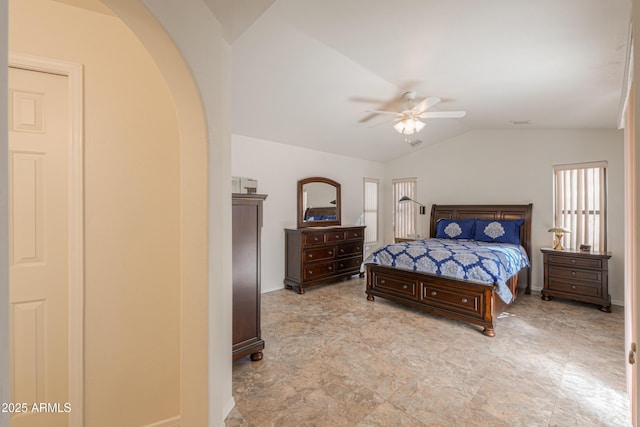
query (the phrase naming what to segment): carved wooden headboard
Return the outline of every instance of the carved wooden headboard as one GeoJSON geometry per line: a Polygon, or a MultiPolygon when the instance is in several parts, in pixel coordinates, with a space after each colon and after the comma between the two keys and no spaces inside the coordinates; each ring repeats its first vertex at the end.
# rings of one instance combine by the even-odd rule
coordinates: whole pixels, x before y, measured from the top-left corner
{"type": "MultiPolygon", "coordinates": [[[[435,237],[438,219],[469,219],[473,218],[489,220],[511,220],[524,219],[524,223],[520,230],[520,241],[527,253],[530,263],[532,263],[531,227],[532,213],[532,204],[524,205],[438,205],[434,204],[431,211],[430,226],[430,237],[435,237]]],[[[529,267],[527,273],[527,282],[529,288],[531,285],[531,267],[529,267]]]]}

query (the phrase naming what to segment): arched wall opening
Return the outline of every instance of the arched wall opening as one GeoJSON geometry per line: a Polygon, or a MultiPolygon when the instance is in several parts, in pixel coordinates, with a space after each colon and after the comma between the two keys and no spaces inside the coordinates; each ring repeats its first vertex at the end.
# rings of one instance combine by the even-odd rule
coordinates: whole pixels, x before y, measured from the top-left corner
{"type": "MultiPolygon", "coordinates": [[[[182,425],[222,425],[224,418],[234,404],[231,395],[231,342],[230,337],[231,261],[225,250],[230,242],[230,166],[228,95],[228,45],[224,42],[218,21],[199,0],[190,0],[177,3],[167,0],[149,2],[122,0],[103,0],[105,4],[133,31],[155,61],[165,80],[174,103],[179,135],[180,261],[179,271],[180,289],[180,415],[182,425]]],[[[8,342],[8,325],[0,320],[0,343],[8,342]]],[[[8,351],[0,354],[1,373],[8,372],[8,351]]],[[[0,205],[0,218],[4,223],[8,215],[4,193],[0,205]]],[[[8,386],[1,384],[0,393],[3,401],[9,401],[8,386]]],[[[0,14],[6,16],[7,0],[0,0],[0,14]]],[[[2,281],[0,292],[8,294],[8,282],[2,281]]],[[[89,411],[99,402],[85,402],[89,411]]],[[[8,425],[8,417],[0,418],[0,425],[8,425]]],[[[7,247],[2,243],[0,255],[7,254],[7,247]]],[[[4,51],[2,57],[7,57],[6,43],[0,43],[4,51]]],[[[6,84],[0,94],[6,100],[6,84]]],[[[6,130],[6,123],[0,123],[0,130],[6,130]]],[[[0,80],[5,81],[7,75],[1,72],[0,80]]],[[[2,140],[6,154],[6,136],[2,140]]],[[[6,182],[0,182],[0,188],[6,188],[6,182]]],[[[92,379],[85,377],[85,385],[92,379]]]]}

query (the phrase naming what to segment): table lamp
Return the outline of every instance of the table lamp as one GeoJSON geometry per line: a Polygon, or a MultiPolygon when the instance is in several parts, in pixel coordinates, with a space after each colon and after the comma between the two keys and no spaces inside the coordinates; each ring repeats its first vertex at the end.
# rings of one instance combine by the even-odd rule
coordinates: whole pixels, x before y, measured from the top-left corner
{"type": "Polygon", "coordinates": [[[553,249],[556,250],[564,250],[564,248],[562,244],[562,240],[564,233],[569,233],[572,231],[564,227],[556,226],[551,228],[547,231],[555,233],[554,245],[553,249]]]}

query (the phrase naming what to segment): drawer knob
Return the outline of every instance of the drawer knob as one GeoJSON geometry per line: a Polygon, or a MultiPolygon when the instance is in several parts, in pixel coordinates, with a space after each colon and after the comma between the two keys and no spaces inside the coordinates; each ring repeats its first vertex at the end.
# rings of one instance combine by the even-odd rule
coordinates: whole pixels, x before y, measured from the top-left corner
{"type": "Polygon", "coordinates": [[[344,253],[344,249],[342,247],[340,250],[340,253],[344,253]]]}
{"type": "Polygon", "coordinates": [[[461,301],[463,303],[467,303],[468,301],[468,299],[466,298],[462,298],[461,301]]]}
{"type": "Polygon", "coordinates": [[[356,233],[354,233],[354,237],[358,237],[358,234],[356,233]]]}
{"type": "Polygon", "coordinates": [[[318,237],[314,237],[314,241],[318,241],[320,239],[318,237]]]}
{"type": "Polygon", "coordinates": [[[344,266],[344,264],[339,264],[339,268],[343,268],[344,266]]]}
{"type": "Polygon", "coordinates": [[[576,272],[574,271],[571,272],[572,276],[576,276],[576,272]]]}
{"type": "Polygon", "coordinates": [[[341,235],[337,234],[335,236],[337,239],[341,237],[339,236],[341,235]]]}
{"type": "Polygon", "coordinates": [[[357,247],[356,250],[359,251],[362,249],[359,247],[357,247]]]}
{"type": "Polygon", "coordinates": [[[333,267],[331,266],[329,266],[328,269],[329,271],[333,271],[333,267]]]}
{"type": "Polygon", "coordinates": [[[571,285],[572,290],[576,290],[576,285],[571,285]]]}
{"type": "Polygon", "coordinates": [[[437,294],[437,292],[435,291],[431,291],[431,296],[436,296],[437,294]]]}
{"type": "Polygon", "coordinates": [[[381,280],[380,281],[381,284],[383,284],[387,282],[383,279],[381,280]]]}
{"type": "Polygon", "coordinates": [[[308,273],[310,275],[314,274],[313,273],[313,271],[309,270],[308,273]]]}
{"type": "Polygon", "coordinates": [[[575,264],[576,262],[576,260],[575,259],[571,259],[571,263],[575,264]]]}
{"type": "Polygon", "coordinates": [[[313,258],[313,254],[309,254],[308,256],[309,258],[313,258]]]}
{"type": "Polygon", "coordinates": [[[333,252],[332,251],[328,251],[329,256],[330,255],[333,255],[333,252]]]}
{"type": "Polygon", "coordinates": [[[407,289],[408,287],[407,283],[406,285],[405,283],[402,287],[403,289],[407,289]]]}

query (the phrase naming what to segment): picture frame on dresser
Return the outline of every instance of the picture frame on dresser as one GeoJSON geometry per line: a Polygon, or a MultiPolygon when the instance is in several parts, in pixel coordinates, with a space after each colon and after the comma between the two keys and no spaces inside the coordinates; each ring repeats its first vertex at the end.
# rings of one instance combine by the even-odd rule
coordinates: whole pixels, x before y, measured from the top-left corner
{"type": "Polygon", "coordinates": [[[608,262],[612,255],[608,252],[599,252],[568,249],[558,250],[551,248],[540,248],[543,255],[544,277],[544,284],[541,292],[543,300],[548,301],[556,297],[600,305],[600,311],[611,313],[611,297],[608,290],[608,262]]]}

